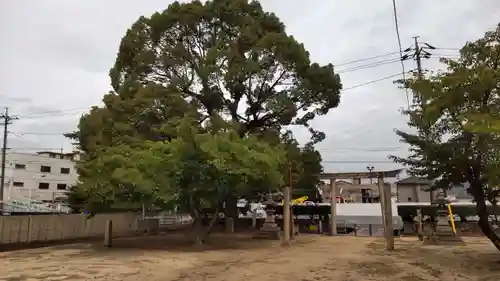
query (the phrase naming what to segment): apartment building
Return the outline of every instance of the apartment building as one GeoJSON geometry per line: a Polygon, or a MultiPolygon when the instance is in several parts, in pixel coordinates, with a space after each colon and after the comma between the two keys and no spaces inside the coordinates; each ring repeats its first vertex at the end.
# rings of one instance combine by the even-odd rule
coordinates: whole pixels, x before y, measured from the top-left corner
{"type": "Polygon", "coordinates": [[[75,160],[78,160],[78,154],[74,153],[39,152],[35,154],[17,153],[12,152],[6,154],[6,163],[4,191],[4,200],[25,200],[42,201],[49,202],[64,197],[67,190],[76,183],[78,175],[75,169],[75,160]]]}

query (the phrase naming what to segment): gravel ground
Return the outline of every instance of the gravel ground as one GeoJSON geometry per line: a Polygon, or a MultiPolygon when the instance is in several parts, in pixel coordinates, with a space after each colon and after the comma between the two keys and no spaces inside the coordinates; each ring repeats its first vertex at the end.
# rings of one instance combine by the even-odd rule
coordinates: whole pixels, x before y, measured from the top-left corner
{"type": "Polygon", "coordinates": [[[110,249],[104,249],[100,244],[77,244],[0,253],[0,280],[7,281],[32,280],[107,280],[134,281],[138,280],[159,281],[200,280],[235,281],[257,280],[261,281],[280,280],[289,281],[336,280],[343,281],[389,280],[427,281],[476,280],[487,281],[500,280],[500,254],[483,238],[465,238],[465,245],[424,245],[412,237],[396,238],[396,251],[388,254],[384,249],[383,239],[375,237],[357,237],[345,236],[333,237],[302,234],[288,247],[281,247],[278,241],[267,241],[250,239],[248,234],[231,235],[215,234],[210,241],[210,245],[202,247],[190,246],[185,235],[171,235],[147,236],[115,240],[114,247],[110,249]]]}

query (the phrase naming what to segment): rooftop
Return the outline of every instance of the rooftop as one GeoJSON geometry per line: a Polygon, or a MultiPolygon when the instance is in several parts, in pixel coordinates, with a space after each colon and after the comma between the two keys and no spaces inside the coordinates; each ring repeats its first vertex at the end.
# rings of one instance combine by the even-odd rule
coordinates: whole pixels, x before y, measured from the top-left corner
{"type": "Polygon", "coordinates": [[[371,171],[361,172],[351,172],[329,173],[322,173],[320,176],[321,179],[325,179],[338,178],[336,179],[345,178],[365,178],[367,179],[372,178],[376,178],[378,174],[383,174],[381,175],[385,178],[394,178],[398,176],[403,170],[404,169],[394,169],[396,170],[380,171],[375,171],[369,172],[371,171]]]}
{"type": "Polygon", "coordinates": [[[420,177],[412,176],[398,181],[396,181],[396,184],[403,184],[426,185],[431,185],[433,181],[420,177]]]}

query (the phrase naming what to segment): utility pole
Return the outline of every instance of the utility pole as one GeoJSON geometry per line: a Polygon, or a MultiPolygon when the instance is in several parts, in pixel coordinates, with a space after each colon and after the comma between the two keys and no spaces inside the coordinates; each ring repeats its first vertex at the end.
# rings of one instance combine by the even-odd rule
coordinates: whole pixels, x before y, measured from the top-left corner
{"type": "Polygon", "coordinates": [[[0,215],[3,215],[3,205],[4,197],[5,177],[6,159],[7,145],[8,129],[8,125],[12,123],[12,120],[17,120],[18,118],[9,115],[8,108],[5,108],[5,113],[0,114],[0,119],[4,119],[3,120],[4,129],[3,136],[2,157],[0,183],[0,215]]]}
{"type": "Polygon", "coordinates": [[[418,41],[419,36],[415,36],[414,38],[415,50],[415,58],[417,65],[417,71],[418,79],[421,80],[422,78],[423,72],[422,74],[421,58],[421,54],[422,50],[419,46],[418,41]]]}
{"type": "MultiPolygon", "coordinates": [[[[401,57],[401,60],[406,60],[412,57],[416,61],[417,67],[417,79],[419,80],[423,79],[422,59],[429,59],[433,55],[428,51],[437,49],[428,43],[422,42],[421,41],[421,45],[418,40],[419,36],[414,37],[414,47],[410,47],[403,51],[406,53],[401,57]]],[[[414,92],[414,102],[417,101],[421,103],[421,105],[425,105],[425,101],[423,97],[414,92]]]]}

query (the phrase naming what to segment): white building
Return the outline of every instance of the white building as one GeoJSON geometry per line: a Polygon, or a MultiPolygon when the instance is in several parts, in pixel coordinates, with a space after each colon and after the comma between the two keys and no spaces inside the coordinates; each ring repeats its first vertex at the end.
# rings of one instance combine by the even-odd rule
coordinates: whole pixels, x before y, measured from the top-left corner
{"type": "Polygon", "coordinates": [[[38,152],[37,154],[17,153],[7,153],[6,158],[4,194],[4,200],[41,201],[53,201],[65,196],[66,190],[76,183],[78,175],[75,169],[75,164],[74,160],[78,160],[78,154],[70,153],[38,152]]]}

